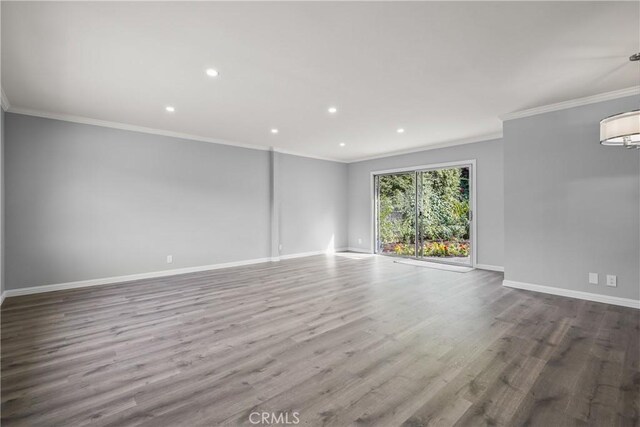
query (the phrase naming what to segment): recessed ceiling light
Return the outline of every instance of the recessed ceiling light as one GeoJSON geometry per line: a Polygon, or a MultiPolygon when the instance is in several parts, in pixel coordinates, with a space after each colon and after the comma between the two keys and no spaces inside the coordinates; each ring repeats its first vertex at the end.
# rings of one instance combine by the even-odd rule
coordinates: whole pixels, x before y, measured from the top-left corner
{"type": "Polygon", "coordinates": [[[206,70],[206,74],[211,77],[217,77],[219,75],[218,71],[212,68],[210,68],[206,70]]]}
{"type": "Polygon", "coordinates": [[[405,132],[404,128],[398,128],[397,131],[397,133],[403,133],[405,132]]]}
{"type": "Polygon", "coordinates": [[[337,112],[337,108],[332,106],[328,108],[328,112],[331,114],[335,114],[337,112]]]}
{"type": "Polygon", "coordinates": [[[343,142],[339,144],[340,147],[344,147],[346,144],[343,142]]]}
{"type": "Polygon", "coordinates": [[[166,106],[165,109],[168,112],[175,112],[175,108],[172,106],[166,106]]]}
{"type": "Polygon", "coordinates": [[[271,133],[273,134],[277,134],[279,132],[278,129],[274,128],[272,130],[271,128],[271,133]]]}

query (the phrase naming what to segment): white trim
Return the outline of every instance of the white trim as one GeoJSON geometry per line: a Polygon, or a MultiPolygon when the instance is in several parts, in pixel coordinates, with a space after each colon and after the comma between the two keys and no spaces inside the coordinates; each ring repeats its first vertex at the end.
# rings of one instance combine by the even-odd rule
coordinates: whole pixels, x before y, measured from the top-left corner
{"type": "Polygon", "coordinates": [[[350,160],[346,161],[351,164],[359,162],[402,155],[443,148],[474,143],[485,142],[503,138],[503,134],[502,131],[494,133],[462,139],[446,141],[429,145],[412,148],[404,150],[395,151],[350,160]]]}
{"type": "Polygon", "coordinates": [[[394,173],[409,172],[417,170],[419,171],[427,169],[431,170],[438,169],[444,169],[458,166],[471,165],[475,166],[476,159],[472,159],[470,160],[446,162],[425,165],[421,165],[404,167],[381,170],[371,171],[371,175],[393,174],[394,173]]]}
{"type": "Polygon", "coordinates": [[[485,264],[476,264],[474,268],[479,269],[493,271],[500,272],[504,272],[504,267],[502,266],[491,265],[485,264]]]}
{"type": "Polygon", "coordinates": [[[347,248],[336,248],[335,250],[327,251],[329,250],[317,251],[313,251],[300,253],[288,254],[279,256],[279,260],[285,260],[306,257],[320,255],[331,255],[337,252],[343,252],[347,250],[347,248]]]}
{"type": "MultiPolygon", "coordinates": [[[[31,109],[12,107],[2,89],[2,108],[6,111],[14,113],[77,123],[99,126],[172,137],[219,144],[263,151],[271,150],[271,147],[241,143],[189,134],[116,122],[107,121],[78,116],[54,113],[31,109]]],[[[408,154],[460,145],[483,142],[502,138],[504,134],[500,131],[495,133],[454,140],[445,141],[428,145],[352,159],[341,159],[305,154],[291,150],[275,148],[273,150],[280,153],[309,158],[349,164],[353,163],[408,154]]],[[[506,121],[559,110],[640,94],[640,86],[633,87],[586,97],[509,113],[499,116],[502,121],[506,121]]]]}
{"type": "Polygon", "coordinates": [[[512,120],[559,110],[567,109],[590,104],[630,96],[640,94],[640,86],[635,86],[627,88],[576,99],[561,102],[510,113],[499,116],[502,121],[512,120]]]}
{"type": "Polygon", "coordinates": [[[239,143],[196,135],[153,128],[146,127],[123,123],[102,120],[79,116],[46,112],[38,110],[15,107],[10,107],[8,112],[19,114],[50,119],[97,126],[151,134],[211,143],[234,146],[242,148],[253,149],[263,151],[269,151],[271,147],[239,143]]]}
{"type": "Polygon", "coordinates": [[[579,291],[570,290],[561,288],[534,284],[508,280],[503,280],[503,286],[513,288],[549,294],[597,302],[621,306],[640,309],[640,301],[632,299],[609,296],[605,295],[579,291]]]}
{"type": "Polygon", "coordinates": [[[6,291],[5,291],[0,294],[0,307],[4,301],[6,297],[6,291]]]}
{"type": "Polygon", "coordinates": [[[318,160],[322,160],[326,161],[344,163],[350,163],[346,160],[340,160],[340,159],[324,157],[320,156],[304,154],[301,154],[295,151],[277,148],[273,147],[273,151],[278,153],[296,156],[299,157],[304,157],[318,160]]]}
{"type": "Polygon", "coordinates": [[[32,109],[16,107],[11,107],[8,100],[2,90],[2,108],[6,111],[12,113],[44,118],[117,129],[177,138],[218,144],[262,151],[271,151],[301,157],[347,164],[370,160],[443,148],[498,139],[502,138],[502,131],[492,134],[456,140],[447,141],[430,145],[418,147],[355,159],[342,159],[306,154],[291,150],[274,147],[249,144],[242,143],[161,129],[139,126],[125,123],[108,121],[79,116],[55,113],[32,109]]]}
{"type": "Polygon", "coordinates": [[[371,235],[369,247],[369,253],[376,254],[375,242],[377,235],[377,231],[376,212],[377,208],[376,204],[376,200],[375,175],[373,172],[371,172],[369,182],[370,180],[370,187],[369,191],[370,199],[370,229],[371,235]]]}
{"type": "Polygon", "coordinates": [[[3,89],[1,88],[0,87],[1,104],[1,108],[5,111],[7,111],[10,107],[10,103],[3,89]]]}
{"type": "Polygon", "coordinates": [[[477,264],[477,246],[478,248],[477,218],[478,214],[477,209],[477,172],[476,159],[456,161],[414,166],[374,171],[370,172],[370,223],[372,232],[370,242],[370,253],[375,253],[375,198],[375,190],[374,183],[376,175],[403,172],[439,169],[460,166],[471,166],[471,185],[472,219],[471,223],[472,251],[471,267],[475,268],[477,264]]]}
{"type": "MultiPolygon", "coordinates": [[[[130,131],[204,142],[262,151],[274,151],[295,156],[315,159],[335,162],[346,163],[345,160],[308,155],[293,151],[280,149],[267,146],[248,144],[196,135],[140,126],[124,123],[108,121],[79,116],[46,112],[38,110],[15,107],[8,106],[5,110],[12,113],[63,121],[82,124],[104,127],[130,131]]],[[[5,100],[3,95],[3,109],[5,100]]]]}
{"type": "MultiPolygon", "coordinates": [[[[121,283],[147,279],[171,276],[190,273],[207,271],[263,263],[278,261],[281,259],[288,259],[304,257],[325,254],[332,254],[334,251],[317,251],[286,255],[274,258],[269,257],[208,265],[136,274],[78,281],[64,283],[44,285],[24,288],[6,290],[2,295],[2,301],[6,297],[10,297],[64,290],[121,283]]],[[[336,253],[344,249],[336,249],[336,253]]]]}
{"type": "Polygon", "coordinates": [[[6,297],[10,297],[62,290],[105,285],[155,278],[198,272],[241,266],[270,262],[271,258],[254,259],[201,266],[182,268],[177,269],[127,275],[70,282],[64,283],[43,285],[25,288],[13,289],[5,290],[6,297]]]}

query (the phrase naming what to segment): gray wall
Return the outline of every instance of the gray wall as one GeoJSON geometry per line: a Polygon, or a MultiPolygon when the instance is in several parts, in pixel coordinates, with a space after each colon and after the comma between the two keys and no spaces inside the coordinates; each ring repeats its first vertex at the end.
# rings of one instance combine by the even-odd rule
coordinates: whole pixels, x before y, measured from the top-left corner
{"type": "Polygon", "coordinates": [[[478,263],[495,266],[502,266],[504,257],[503,238],[503,156],[501,139],[443,148],[349,164],[349,247],[364,251],[370,251],[373,229],[371,218],[371,172],[373,171],[465,160],[476,159],[477,212],[476,213],[477,225],[478,263]]]}
{"type": "Polygon", "coordinates": [[[4,194],[4,132],[5,114],[4,110],[0,106],[0,294],[4,292],[5,288],[5,277],[4,242],[5,230],[4,225],[5,223],[4,194]]]}
{"type": "Polygon", "coordinates": [[[269,257],[269,185],[268,152],[245,149],[13,114],[8,113],[6,123],[6,213],[7,285],[9,289],[258,258],[269,257]],[[174,264],[166,264],[167,254],[173,254],[174,264]]]}
{"type": "Polygon", "coordinates": [[[278,153],[280,157],[280,174],[279,178],[280,200],[280,243],[282,247],[280,254],[284,255],[328,249],[330,245],[338,249],[347,247],[347,211],[348,207],[347,190],[347,164],[306,158],[278,153]]]}
{"type": "MultiPolygon", "coordinates": [[[[7,113],[6,118],[6,275],[9,289],[270,257],[271,249],[270,152],[260,151],[7,113]],[[166,264],[167,254],[173,255],[174,264],[166,264]]],[[[313,251],[326,249],[326,234],[335,229],[342,241],[346,240],[346,212],[341,211],[345,196],[332,199],[337,177],[329,180],[330,187],[324,189],[320,175],[347,169],[343,164],[284,156],[286,180],[306,185],[286,184],[285,191],[313,190],[321,194],[316,202],[308,193],[301,196],[307,205],[303,209],[294,199],[298,196],[279,191],[282,202],[281,215],[291,221],[293,229],[283,228],[282,233],[286,254],[296,250],[313,251]],[[291,236],[321,224],[317,234],[295,246],[291,236]]]]}
{"type": "Polygon", "coordinates": [[[640,298],[640,158],[640,151],[599,146],[599,120],[610,115],[639,108],[640,96],[635,96],[504,122],[505,196],[505,279],[572,290],[636,299],[640,298]],[[604,274],[615,274],[618,278],[618,288],[603,287],[604,274]],[[600,273],[600,286],[588,285],[588,272],[600,273]]]}
{"type": "Polygon", "coordinates": [[[335,248],[347,246],[368,252],[372,236],[370,171],[476,159],[478,200],[478,263],[505,267],[508,280],[637,299],[640,295],[640,152],[602,147],[598,144],[598,121],[609,115],[638,107],[640,97],[636,96],[505,122],[503,140],[495,140],[372,160],[348,165],[287,155],[12,114],[3,115],[5,207],[5,276],[8,289],[269,257],[282,244],[281,255],[326,250],[333,235],[335,248]],[[587,272],[599,272],[603,284],[605,273],[618,275],[618,288],[587,285],[587,272]],[[174,255],[174,264],[165,263],[167,254],[174,255]]]}

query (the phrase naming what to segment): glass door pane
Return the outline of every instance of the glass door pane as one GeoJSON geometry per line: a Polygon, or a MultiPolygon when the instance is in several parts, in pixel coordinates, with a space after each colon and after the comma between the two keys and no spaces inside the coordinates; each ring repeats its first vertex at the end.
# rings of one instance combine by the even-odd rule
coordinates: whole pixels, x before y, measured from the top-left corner
{"type": "Polygon", "coordinates": [[[470,167],[457,167],[452,168],[422,171],[418,173],[420,193],[418,211],[418,256],[425,260],[460,264],[471,265],[470,216],[470,167]]]}
{"type": "Polygon", "coordinates": [[[388,255],[415,257],[416,241],[416,173],[411,172],[377,176],[377,214],[378,218],[377,229],[377,253],[388,255]]]}

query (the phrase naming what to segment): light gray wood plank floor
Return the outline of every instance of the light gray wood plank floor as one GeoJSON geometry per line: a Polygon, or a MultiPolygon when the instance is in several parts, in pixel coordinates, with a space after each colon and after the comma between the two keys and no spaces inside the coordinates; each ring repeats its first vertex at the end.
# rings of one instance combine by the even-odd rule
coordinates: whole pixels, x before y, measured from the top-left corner
{"type": "Polygon", "coordinates": [[[251,413],[285,414],[292,423],[294,411],[302,425],[458,426],[631,426],[640,424],[640,311],[501,287],[502,274],[478,270],[460,273],[397,264],[384,257],[335,256],[319,256],[120,284],[8,298],[1,309],[2,426],[188,426],[251,425],[251,413]]]}

